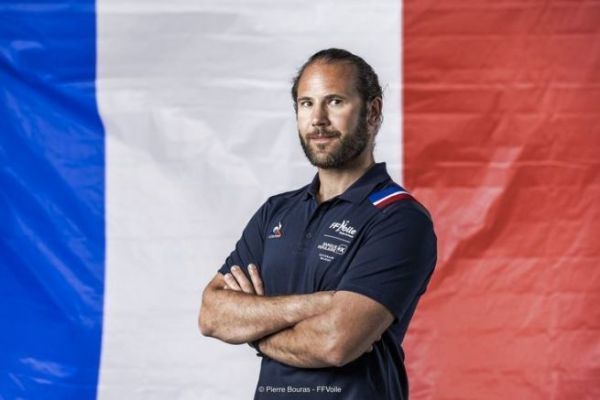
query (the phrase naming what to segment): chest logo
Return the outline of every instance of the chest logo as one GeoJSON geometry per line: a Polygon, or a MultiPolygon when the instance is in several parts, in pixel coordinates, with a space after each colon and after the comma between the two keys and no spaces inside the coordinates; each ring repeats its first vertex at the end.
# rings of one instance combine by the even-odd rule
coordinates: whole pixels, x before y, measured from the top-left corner
{"type": "Polygon", "coordinates": [[[333,222],[328,228],[333,230],[340,235],[350,238],[354,238],[355,235],[357,231],[355,228],[350,225],[350,221],[348,220],[344,220],[341,222],[333,222]]]}
{"type": "Polygon", "coordinates": [[[274,239],[282,237],[283,233],[282,229],[282,225],[280,221],[279,224],[275,226],[272,230],[272,234],[271,234],[266,238],[270,239],[274,239]]]}
{"type": "Polygon", "coordinates": [[[344,244],[334,244],[326,242],[322,242],[317,248],[320,250],[330,252],[335,254],[342,255],[346,252],[347,248],[348,247],[344,244]]]}

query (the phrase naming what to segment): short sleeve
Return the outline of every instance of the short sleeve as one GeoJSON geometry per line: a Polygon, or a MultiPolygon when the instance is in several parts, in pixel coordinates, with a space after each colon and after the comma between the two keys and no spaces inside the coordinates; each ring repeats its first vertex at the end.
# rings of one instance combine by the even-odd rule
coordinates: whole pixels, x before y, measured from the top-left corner
{"type": "Polygon", "coordinates": [[[232,265],[237,265],[246,270],[248,264],[253,263],[257,265],[262,265],[262,261],[264,245],[264,231],[263,227],[267,211],[267,203],[264,203],[250,220],[243,231],[241,237],[236,244],[235,248],[227,258],[224,263],[218,271],[223,274],[228,273],[232,265]]]}
{"type": "Polygon", "coordinates": [[[424,291],[432,273],[437,259],[436,238],[431,220],[423,213],[413,208],[399,207],[389,207],[393,209],[386,209],[377,222],[373,224],[364,241],[356,253],[337,289],[359,293],[367,296],[385,306],[397,319],[401,319],[424,291]]]}

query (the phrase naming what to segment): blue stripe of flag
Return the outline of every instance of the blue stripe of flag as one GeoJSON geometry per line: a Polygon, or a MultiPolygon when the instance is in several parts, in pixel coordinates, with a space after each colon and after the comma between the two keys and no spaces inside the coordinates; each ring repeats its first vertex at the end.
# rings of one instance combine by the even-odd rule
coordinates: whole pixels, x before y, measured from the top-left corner
{"type": "Polygon", "coordinates": [[[98,379],[102,325],[105,247],[104,218],[104,135],[95,96],[96,34],[95,3],[89,0],[55,1],[9,1],[0,4],[0,322],[0,399],[95,399],[98,379]]]}

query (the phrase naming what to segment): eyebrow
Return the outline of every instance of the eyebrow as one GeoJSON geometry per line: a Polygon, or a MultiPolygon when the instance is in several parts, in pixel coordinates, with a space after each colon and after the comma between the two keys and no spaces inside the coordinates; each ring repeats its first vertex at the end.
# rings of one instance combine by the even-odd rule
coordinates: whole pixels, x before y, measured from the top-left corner
{"type": "MultiPolygon", "coordinates": [[[[334,93],[335,94],[330,94],[325,96],[324,98],[325,100],[329,100],[333,98],[336,98],[347,99],[347,96],[342,95],[334,93]]],[[[313,100],[313,98],[308,96],[301,96],[296,99],[296,102],[298,102],[306,100],[313,100]]]]}

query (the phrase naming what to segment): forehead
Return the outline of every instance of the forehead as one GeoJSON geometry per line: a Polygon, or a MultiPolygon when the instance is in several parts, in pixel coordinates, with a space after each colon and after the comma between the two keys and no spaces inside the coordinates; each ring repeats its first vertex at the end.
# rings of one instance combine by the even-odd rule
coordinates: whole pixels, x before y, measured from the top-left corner
{"type": "Polygon", "coordinates": [[[315,97],[326,96],[332,94],[337,94],[349,96],[359,95],[356,86],[356,74],[355,67],[351,64],[345,62],[327,63],[317,61],[306,68],[302,74],[298,86],[298,97],[315,97]]]}

